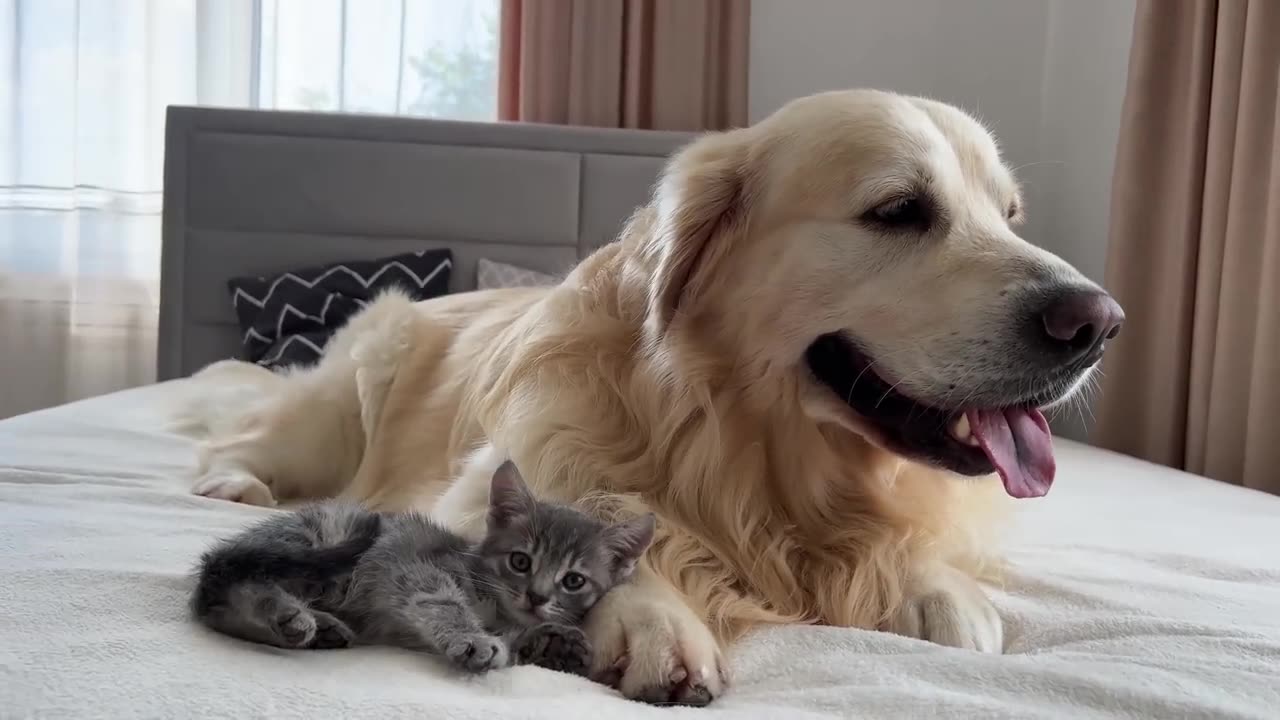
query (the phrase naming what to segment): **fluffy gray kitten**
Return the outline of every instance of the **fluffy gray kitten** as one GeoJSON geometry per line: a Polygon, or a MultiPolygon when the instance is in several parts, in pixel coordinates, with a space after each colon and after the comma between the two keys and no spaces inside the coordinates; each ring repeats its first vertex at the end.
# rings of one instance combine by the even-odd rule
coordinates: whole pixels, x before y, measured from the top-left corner
{"type": "Polygon", "coordinates": [[[359,643],[391,645],[442,655],[464,670],[480,672],[521,662],[584,675],[590,666],[590,648],[579,626],[587,612],[606,592],[629,577],[655,533],[651,514],[615,524],[602,523],[570,507],[535,500],[513,464],[508,461],[493,475],[485,539],[474,544],[416,513],[375,513],[350,504],[326,502],[271,516],[203,554],[191,607],[199,620],[217,631],[243,639],[288,648],[337,648],[359,643]]]}

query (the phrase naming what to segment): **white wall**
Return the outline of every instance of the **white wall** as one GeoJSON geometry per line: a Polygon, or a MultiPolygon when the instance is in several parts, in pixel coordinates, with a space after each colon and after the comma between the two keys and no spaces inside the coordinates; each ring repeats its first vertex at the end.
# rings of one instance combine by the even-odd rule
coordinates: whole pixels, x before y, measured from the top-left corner
{"type": "MultiPolygon", "coordinates": [[[[750,119],[758,120],[792,98],[825,90],[854,87],[873,87],[924,95],[956,104],[978,115],[997,135],[1005,155],[1024,184],[1030,216],[1023,234],[1030,240],[1058,254],[1098,281],[1103,279],[1107,236],[1111,172],[1125,86],[1135,0],[753,0],[749,76],[750,119]]],[[[1061,434],[1082,438],[1085,426],[1078,418],[1065,418],[1054,424],[1061,434]]]]}
{"type": "Polygon", "coordinates": [[[1101,283],[1107,246],[1111,177],[1125,88],[1135,0],[1051,0],[1046,39],[1039,158],[1050,166],[1050,171],[1036,174],[1038,205],[1044,214],[1043,237],[1034,238],[1101,283]]]}
{"type": "Polygon", "coordinates": [[[752,7],[749,82],[749,108],[752,121],[761,118],[792,98],[824,90],[857,87],[871,87],[925,95],[957,104],[994,124],[1009,155],[1017,159],[1035,157],[1039,123],[1029,121],[1029,114],[1038,117],[1043,69],[1044,30],[1049,12],[1045,0],[754,0],[752,7]]]}

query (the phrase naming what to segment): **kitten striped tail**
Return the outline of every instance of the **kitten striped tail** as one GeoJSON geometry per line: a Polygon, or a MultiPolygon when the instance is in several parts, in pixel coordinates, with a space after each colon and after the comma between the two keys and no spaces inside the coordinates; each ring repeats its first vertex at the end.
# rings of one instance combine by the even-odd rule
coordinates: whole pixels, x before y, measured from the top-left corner
{"type": "Polygon", "coordinates": [[[351,572],[360,558],[379,537],[381,530],[381,516],[369,512],[356,521],[349,537],[333,545],[309,548],[292,545],[275,546],[233,541],[206,552],[201,561],[197,586],[192,598],[192,608],[200,616],[222,603],[230,588],[240,583],[253,582],[273,583],[288,580],[299,580],[321,582],[339,575],[351,572]]]}

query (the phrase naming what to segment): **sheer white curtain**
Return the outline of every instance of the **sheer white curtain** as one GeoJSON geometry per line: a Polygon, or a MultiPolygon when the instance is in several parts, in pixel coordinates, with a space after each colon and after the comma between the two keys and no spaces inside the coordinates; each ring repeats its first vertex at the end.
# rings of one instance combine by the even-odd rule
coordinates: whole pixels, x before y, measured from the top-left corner
{"type": "Polygon", "coordinates": [[[154,380],[165,106],[172,103],[388,113],[484,120],[496,118],[497,0],[0,0],[0,418],[154,380]]]}

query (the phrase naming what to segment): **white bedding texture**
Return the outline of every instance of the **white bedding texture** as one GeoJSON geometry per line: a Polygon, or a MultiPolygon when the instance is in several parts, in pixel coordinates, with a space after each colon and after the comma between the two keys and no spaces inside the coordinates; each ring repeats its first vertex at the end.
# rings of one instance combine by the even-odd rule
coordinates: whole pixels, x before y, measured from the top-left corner
{"type": "Polygon", "coordinates": [[[1006,551],[1011,564],[1005,585],[991,592],[1005,623],[1005,654],[982,655],[875,632],[819,627],[772,628],[754,633],[731,650],[736,682],[725,697],[707,709],[655,708],[629,702],[585,680],[534,668],[512,668],[476,678],[461,678],[433,659],[398,650],[282,651],[215,635],[190,621],[186,607],[194,560],[207,545],[271,511],[188,495],[195,458],[191,441],[172,429],[172,407],[195,389],[190,381],[176,381],[0,421],[0,718],[207,718],[298,717],[474,719],[785,718],[1053,718],[1132,717],[1280,718],[1280,500],[1067,442],[1059,443],[1060,477],[1047,499],[1024,502],[1006,551]]]}

